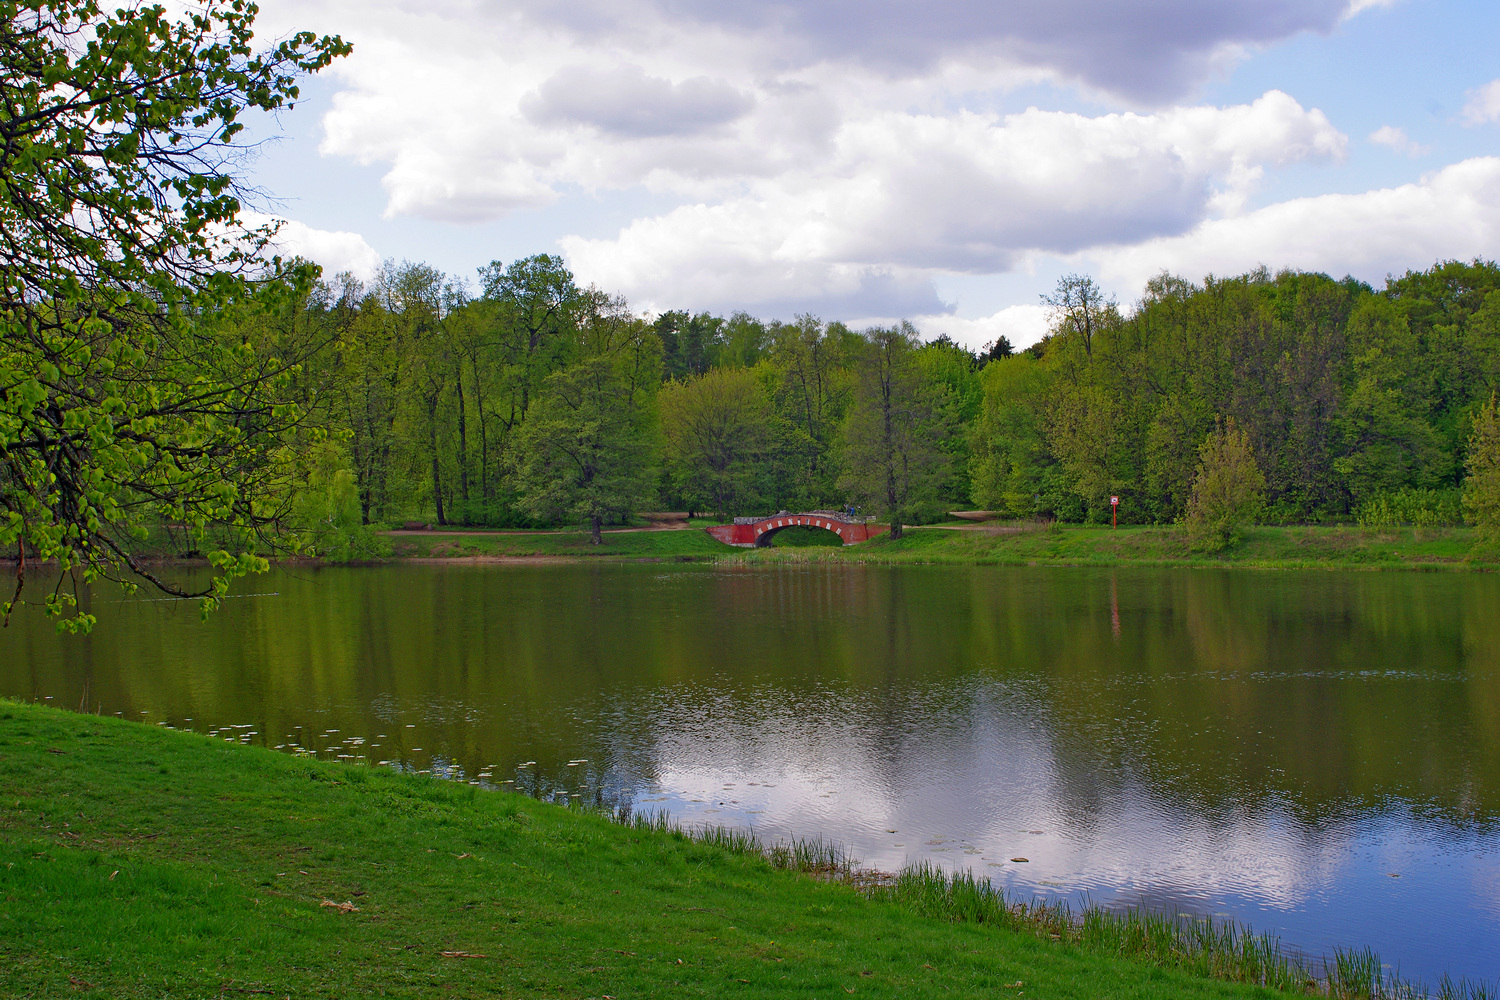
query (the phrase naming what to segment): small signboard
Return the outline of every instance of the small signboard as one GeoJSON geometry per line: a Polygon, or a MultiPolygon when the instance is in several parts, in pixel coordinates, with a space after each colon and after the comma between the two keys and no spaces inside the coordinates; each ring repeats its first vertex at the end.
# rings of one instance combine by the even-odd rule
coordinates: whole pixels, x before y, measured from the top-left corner
{"type": "Polygon", "coordinates": [[[1110,500],[1111,506],[1118,506],[1119,502],[1119,496],[1111,496],[1110,500]]]}

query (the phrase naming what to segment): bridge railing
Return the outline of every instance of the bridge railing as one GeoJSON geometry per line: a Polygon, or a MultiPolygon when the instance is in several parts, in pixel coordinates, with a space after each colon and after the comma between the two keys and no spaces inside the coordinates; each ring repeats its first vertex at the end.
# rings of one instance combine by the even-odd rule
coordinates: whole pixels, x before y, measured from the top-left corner
{"type": "Polygon", "coordinates": [[[861,524],[871,519],[863,516],[850,516],[846,511],[817,510],[793,513],[784,510],[773,514],[750,517],[735,517],[732,522],[737,525],[742,524],[756,524],[761,522],[778,518],[795,517],[815,517],[839,522],[845,524],[861,524]]]}

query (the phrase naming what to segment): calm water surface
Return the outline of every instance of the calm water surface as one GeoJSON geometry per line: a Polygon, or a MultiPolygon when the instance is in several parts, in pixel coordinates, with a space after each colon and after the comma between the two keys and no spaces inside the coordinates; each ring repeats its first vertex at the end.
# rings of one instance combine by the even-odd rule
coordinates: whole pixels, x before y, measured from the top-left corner
{"type": "Polygon", "coordinates": [[[241,589],[276,595],[233,599],[205,625],[191,604],[94,598],[100,626],[90,638],[59,638],[39,615],[20,615],[0,641],[0,693],[192,729],[243,742],[381,762],[537,793],[632,801],[637,810],[668,809],[678,820],[751,826],[769,835],[821,836],[846,845],[866,864],[890,870],[923,858],[985,874],[1014,893],[1232,915],[1309,953],[1370,945],[1409,978],[1497,977],[1500,963],[1500,578],[1456,575],[833,567],[774,569],[571,565],[532,567],[412,566],[272,574],[241,589]]]}

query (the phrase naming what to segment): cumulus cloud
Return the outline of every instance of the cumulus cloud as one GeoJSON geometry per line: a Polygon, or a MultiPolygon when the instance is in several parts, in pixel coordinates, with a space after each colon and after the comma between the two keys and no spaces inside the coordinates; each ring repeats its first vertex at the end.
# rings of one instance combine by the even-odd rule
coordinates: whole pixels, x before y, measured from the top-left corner
{"type": "Polygon", "coordinates": [[[1066,253],[1188,231],[1227,202],[1240,202],[1264,164],[1342,156],[1346,140],[1319,111],[1304,109],[1285,94],[1271,92],[1250,105],[1222,108],[1185,108],[1157,115],[1118,114],[1095,117],[1033,109],[1003,118],[964,113],[946,117],[889,113],[844,126],[818,167],[784,175],[739,197],[684,206],[659,216],[635,220],[613,239],[563,239],[568,260],[584,278],[652,302],[686,288],[695,309],[725,302],[756,303],[801,296],[857,294],[863,283],[877,279],[905,291],[908,306],[883,315],[935,314],[930,285],[894,276],[941,272],[982,273],[1008,270],[1027,252],[1066,253]]]}
{"type": "Polygon", "coordinates": [[[745,182],[807,167],[827,152],[840,129],[888,113],[964,107],[971,98],[1021,83],[1078,78],[1097,86],[1134,81],[1153,91],[1152,104],[1180,94],[1226,53],[1310,30],[1328,30],[1350,11],[1350,0],[1152,0],[1126,6],[1104,0],[973,0],[919,5],[906,0],[836,0],[691,5],[677,0],[518,0],[489,4],[442,0],[422,4],[270,0],[260,18],[268,36],[295,26],[340,26],[356,51],[328,72],[343,85],[325,118],[322,153],[389,165],[387,213],[454,222],[484,221],[556,201],[561,190],[605,191],[640,186],[697,199],[716,199],[745,182]]]}
{"type": "Polygon", "coordinates": [[[1463,110],[1463,118],[1466,123],[1472,125],[1500,122],[1500,79],[1496,79],[1468,93],[1468,100],[1463,110]]]}
{"type": "Polygon", "coordinates": [[[1207,273],[1239,274],[1262,263],[1341,275],[1347,273],[1377,283],[1387,274],[1428,267],[1436,260],[1491,255],[1500,243],[1500,157],[1481,157],[1463,161],[1427,175],[1415,183],[1357,194],[1333,194],[1290,200],[1236,217],[1208,220],[1189,233],[1095,255],[1105,280],[1118,289],[1140,289],[1148,278],[1164,269],[1196,280],[1207,273]]]}
{"type": "Polygon", "coordinates": [[[316,229],[296,220],[288,220],[262,214],[246,212],[241,215],[247,226],[256,227],[275,224],[279,226],[270,247],[270,251],[286,258],[301,257],[321,265],[326,277],[347,271],[364,281],[372,278],[381,266],[381,258],[359,233],[316,229]]]}
{"type": "Polygon", "coordinates": [[[339,28],[356,48],[325,75],[339,88],[323,121],[322,153],[385,166],[386,214],[450,223],[483,223],[570,197],[628,191],[675,207],[632,221],[611,238],[565,237],[561,245],[581,279],[626,292],[638,306],[824,311],[844,315],[945,316],[952,310],[934,291],[933,274],[1005,272],[1030,254],[1071,255],[1177,238],[1244,212],[1265,173],[1295,162],[1340,160],[1348,141],[1323,114],[1278,91],[1235,107],[1175,107],[1169,103],[1248,51],[1305,32],[1327,32],[1377,0],[1063,0],[1041,5],[1027,0],[750,0],[728,5],[665,0],[429,0],[419,5],[398,0],[264,0],[260,24],[268,37],[295,27],[339,28]],[[1084,115],[1035,108],[1005,117],[992,112],[997,96],[1020,84],[1071,84],[1151,112],[1084,115]]]}
{"type": "Polygon", "coordinates": [[[1385,146],[1399,153],[1409,156],[1421,156],[1430,152],[1430,147],[1416,143],[1407,136],[1402,128],[1386,125],[1376,130],[1368,136],[1368,140],[1372,143],[1385,146]]]}
{"type": "Polygon", "coordinates": [[[1017,351],[1038,342],[1047,334],[1051,320],[1051,310],[1046,306],[1022,304],[1007,307],[983,318],[964,318],[942,314],[918,316],[912,321],[926,340],[945,333],[954,341],[972,350],[979,350],[992,343],[999,337],[1005,336],[1017,351]]]}
{"type": "Polygon", "coordinates": [[[581,280],[624,292],[639,309],[685,308],[724,311],[749,307],[767,315],[807,311],[827,316],[867,315],[900,316],[945,312],[950,308],[937,295],[930,277],[910,269],[817,258],[798,245],[798,234],[787,234],[784,218],[769,216],[763,206],[748,200],[729,204],[685,206],[661,217],[638,220],[613,240],[591,240],[568,236],[559,242],[570,265],[581,280]]]}
{"type": "Polygon", "coordinates": [[[625,67],[604,71],[576,65],[560,71],[521,101],[521,109],[528,119],[539,124],[575,124],[595,127],[601,131],[627,137],[642,137],[691,134],[735,120],[748,112],[755,102],[751,96],[720,80],[699,76],[676,83],[666,79],[647,75],[640,67],[625,67]]]}

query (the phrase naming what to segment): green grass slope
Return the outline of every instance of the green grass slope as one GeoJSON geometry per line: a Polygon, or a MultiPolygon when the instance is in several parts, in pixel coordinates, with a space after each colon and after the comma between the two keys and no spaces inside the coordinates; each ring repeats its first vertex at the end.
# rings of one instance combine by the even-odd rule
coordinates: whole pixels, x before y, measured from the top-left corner
{"type": "Polygon", "coordinates": [[[11,997],[352,997],[923,997],[1130,998],[1274,996],[1265,988],[1232,984],[1064,945],[988,924],[947,922],[837,884],[775,868],[763,857],[660,830],[633,828],[520,796],[394,772],[304,759],[134,723],[0,701],[0,995],[11,997]]]}

